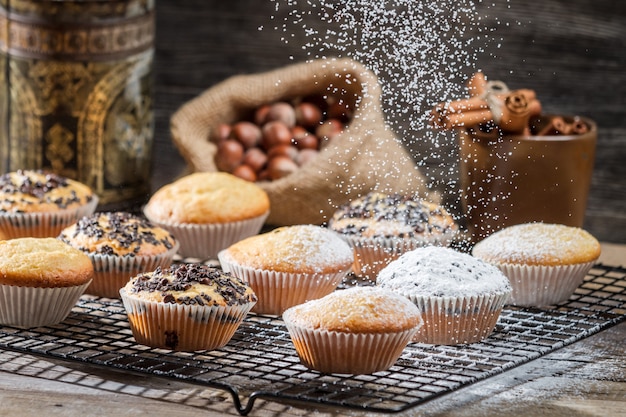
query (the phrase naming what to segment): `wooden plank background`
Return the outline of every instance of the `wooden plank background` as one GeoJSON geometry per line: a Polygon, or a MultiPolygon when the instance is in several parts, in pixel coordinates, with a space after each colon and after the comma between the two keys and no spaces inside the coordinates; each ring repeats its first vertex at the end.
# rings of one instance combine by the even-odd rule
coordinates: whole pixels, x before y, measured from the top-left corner
{"type": "MultiPolygon", "coordinates": [[[[486,29],[496,29],[492,33],[498,41],[489,43],[465,73],[469,75],[477,68],[481,69],[492,79],[502,79],[511,89],[530,88],[537,92],[546,112],[583,115],[594,119],[600,126],[595,168],[584,227],[602,241],[626,243],[626,113],[626,7],[613,0],[546,0],[539,2],[524,0],[510,0],[494,2],[477,2],[475,9],[486,29]]],[[[158,187],[185,172],[184,162],[173,146],[169,132],[169,117],[184,103],[213,85],[232,75],[264,71],[306,59],[307,55],[302,48],[303,39],[292,39],[288,45],[280,39],[280,32],[270,29],[285,16],[277,16],[273,0],[160,0],[156,2],[157,18],[157,32],[155,74],[156,92],[155,104],[156,120],[154,179],[153,188],[158,187]]],[[[454,139],[439,143],[438,155],[425,158],[423,170],[432,181],[432,186],[442,191],[454,212],[457,194],[456,145],[454,139]]],[[[430,143],[419,143],[409,147],[418,160],[429,153],[430,143]]],[[[278,0],[282,6],[280,13],[287,13],[286,0],[278,0]]],[[[312,25],[320,22],[306,22],[312,25]]]]}

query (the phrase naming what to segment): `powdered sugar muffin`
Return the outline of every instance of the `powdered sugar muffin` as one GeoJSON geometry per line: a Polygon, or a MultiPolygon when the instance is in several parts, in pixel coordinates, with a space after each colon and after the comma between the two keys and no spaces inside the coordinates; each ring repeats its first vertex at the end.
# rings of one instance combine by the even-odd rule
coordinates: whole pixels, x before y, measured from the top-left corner
{"type": "Polygon", "coordinates": [[[379,192],[371,192],[365,196],[355,200],[339,208],[329,221],[329,228],[341,234],[355,250],[354,271],[356,275],[374,279],[379,271],[404,252],[426,245],[447,246],[459,230],[451,215],[442,206],[422,199],[396,194],[387,194],[379,192]]]}
{"type": "Polygon", "coordinates": [[[407,298],[377,287],[353,287],[348,289],[336,291],[319,299],[313,300],[287,309],[282,315],[301,362],[309,368],[325,373],[356,374],[367,374],[385,370],[393,365],[422,323],[420,312],[407,298]]]}
{"type": "Polygon", "coordinates": [[[269,198],[264,190],[255,184],[223,172],[201,172],[186,176],[157,190],[144,208],[144,213],[151,222],[170,231],[180,242],[180,256],[204,259],[214,259],[219,251],[244,238],[257,234],[261,229],[269,213],[269,198]]]}
{"type": "Polygon", "coordinates": [[[0,235],[7,239],[19,237],[56,237],[63,228],[75,222],[78,218],[93,213],[98,203],[98,198],[89,187],[81,183],[55,174],[32,170],[19,170],[0,175],[0,235]]]}
{"type": "Polygon", "coordinates": [[[256,296],[250,287],[244,282],[235,277],[216,268],[198,264],[176,264],[166,269],[158,268],[154,271],[140,274],[132,278],[119,292],[126,310],[133,335],[137,342],[148,346],[183,351],[210,350],[220,348],[228,343],[256,301],[256,296]]]}
{"type": "Polygon", "coordinates": [[[266,233],[250,237],[232,245],[220,253],[218,257],[223,269],[230,272],[248,282],[258,296],[259,300],[253,311],[258,313],[279,315],[287,308],[305,301],[321,297],[333,291],[349,271],[354,259],[351,248],[336,233],[321,226],[309,225],[283,226],[266,233]]]}
{"type": "Polygon", "coordinates": [[[591,234],[580,228],[558,224],[540,223],[526,223],[508,227],[489,236],[475,245],[472,251],[473,256],[497,266],[508,276],[513,287],[511,303],[522,306],[544,306],[566,301],[583,281],[587,273],[600,256],[601,248],[599,242],[591,234]]]}
{"type": "Polygon", "coordinates": [[[511,286],[506,276],[497,268],[470,255],[447,248],[430,246],[407,252],[392,262],[379,273],[376,286],[401,294],[413,302],[423,314],[424,325],[412,340],[417,342],[448,345],[464,344],[477,342],[489,336],[493,330],[502,310],[512,291],[511,286]]]}
{"type": "Polygon", "coordinates": [[[126,212],[100,212],[92,215],[83,217],[79,221],[63,230],[58,237],[62,241],[86,253],[92,261],[95,269],[95,277],[86,292],[100,297],[118,298],[120,289],[126,284],[131,277],[145,271],[152,271],[158,267],[166,268],[170,266],[179,246],[178,241],[167,230],[153,225],[145,219],[126,212]]]}
{"type": "Polygon", "coordinates": [[[56,324],[64,320],[92,280],[94,273],[92,264],[87,255],[54,238],[34,238],[27,237],[0,241],[0,313],[0,324],[26,328],[56,324]]]}

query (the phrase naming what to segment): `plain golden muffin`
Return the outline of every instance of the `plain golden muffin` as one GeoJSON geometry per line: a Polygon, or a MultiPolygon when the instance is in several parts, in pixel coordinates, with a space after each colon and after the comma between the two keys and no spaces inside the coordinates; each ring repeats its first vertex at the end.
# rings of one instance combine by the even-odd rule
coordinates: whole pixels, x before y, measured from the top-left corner
{"type": "Polygon", "coordinates": [[[92,215],[83,217],[79,221],[63,230],[58,238],[68,244],[86,253],[119,256],[130,256],[137,257],[158,255],[169,251],[176,246],[176,241],[173,235],[165,229],[153,225],[145,219],[126,212],[100,212],[92,215]]]}
{"type": "Polygon", "coordinates": [[[283,319],[300,360],[306,367],[325,373],[356,374],[367,374],[385,370],[395,363],[413,336],[423,324],[420,312],[417,307],[405,297],[377,287],[363,286],[336,291],[321,298],[291,307],[284,312],[283,319]]]}
{"type": "Polygon", "coordinates": [[[43,287],[47,288],[60,287],[66,287],[82,285],[90,281],[94,275],[94,270],[90,259],[86,254],[54,238],[18,238],[9,240],[0,241],[0,284],[7,285],[30,287],[43,287]]]}
{"type": "Polygon", "coordinates": [[[259,217],[269,212],[270,205],[268,196],[261,188],[253,183],[238,178],[231,174],[220,172],[202,172],[186,176],[157,190],[146,205],[144,212],[149,219],[161,222],[198,224],[227,223],[259,217]]]}
{"type": "Polygon", "coordinates": [[[601,247],[596,238],[581,228],[557,224],[539,223],[526,223],[508,227],[492,234],[475,245],[472,251],[474,256],[488,262],[500,264],[515,264],[548,266],[578,264],[596,261],[600,255],[601,247]]]}
{"type": "Polygon", "coordinates": [[[0,176],[0,212],[17,213],[51,212],[81,207],[90,202],[94,199],[94,194],[88,186],[76,181],[55,174],[32,170],[19,170],[15,172],[6,173],[0,176]]]}

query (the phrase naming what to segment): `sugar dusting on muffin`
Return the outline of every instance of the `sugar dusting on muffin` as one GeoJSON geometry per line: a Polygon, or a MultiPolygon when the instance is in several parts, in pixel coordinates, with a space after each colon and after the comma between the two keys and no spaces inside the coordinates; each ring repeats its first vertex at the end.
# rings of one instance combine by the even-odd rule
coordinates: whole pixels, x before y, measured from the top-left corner
{"type": "Polygon", "coordinates": [[[378,192],[372,192],[341,207],[336,211],[330,221],[331,228],[342,234],[387,238],[391,237],[410,238],[433,234],[446,234],[456,230],[456,226],[452,217],[443,207],[437,204],[408,196],[397,194],[386,194],[378,192]]]}
{"type": "Polygon", "coordinates": [[[334,271],[351,265],[353,261],[353,253],[349,245],[334,232],[323,227],[312,225],[296,225],[277,228],[263,234],[250,237],[232,245],[223,253],[237,262],[252,268],[289,272],[323,273],[331,270],[334,271]]]}
{"type": "Polygon", "coordinates": [[[518,263],[530,265],[552,265],[589,262],[597,259],[600,255],[601,247],[598,241],[586,231],[580,228],[557,224],[541,223],[527,223],[508,227],[489,236],[475,245],[472,254],[486,261],[494,261],[508,263],[518,263]]]}
{"type": "Polygon", "coordinates": [[[509,281],[498,268],[464,253],[448,248],[429,246],[405,253],[399,258],[391,263],[378,274],[377,283],[380,287],[404,293],[413,293],[421,296],[452,297],[466,297],[488,293],[499,293],[511,291],[511,286],[509,281]]]}
{"type": "Polygon", "coordinates": [[[313,329],[324,329],[329,331],[348,332],[380,333],[396,331],[419,326],[422,322],[419,310],[406,298],[386,290],[374,287],[354,287],[337,291],[317,300],[312,300],[291,308],[289,314],[292,320],[299,325],[313,329]]]}

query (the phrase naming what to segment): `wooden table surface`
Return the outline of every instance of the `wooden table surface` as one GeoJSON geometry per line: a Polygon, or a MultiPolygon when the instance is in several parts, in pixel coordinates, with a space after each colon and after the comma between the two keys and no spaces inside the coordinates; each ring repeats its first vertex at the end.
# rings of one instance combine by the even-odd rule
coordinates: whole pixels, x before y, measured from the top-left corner
{"type": "MultiPolygon", "coordinates": [[[[402,416],[554,416],[572,417],[581,416],[626,416],[626,321],[527,363],[398,414],[402,416]]],[[[127,373],[84,364],[0,350],[0,415],[38,416],[130,416],[141,415],[164,416],[211,416],[238,415],[230,396],[223,392],[186,383],[127,373]]],[[[381,414],[329,409],[323,407],[309,408],[257,400],[250,416],[337,416],[341,415],[362,416],[385,415],[381,414]]],[[[603,244],[603,252],[599,262],[607,265],[622,266],[626,257],[626,244],[603,244]]]]}

